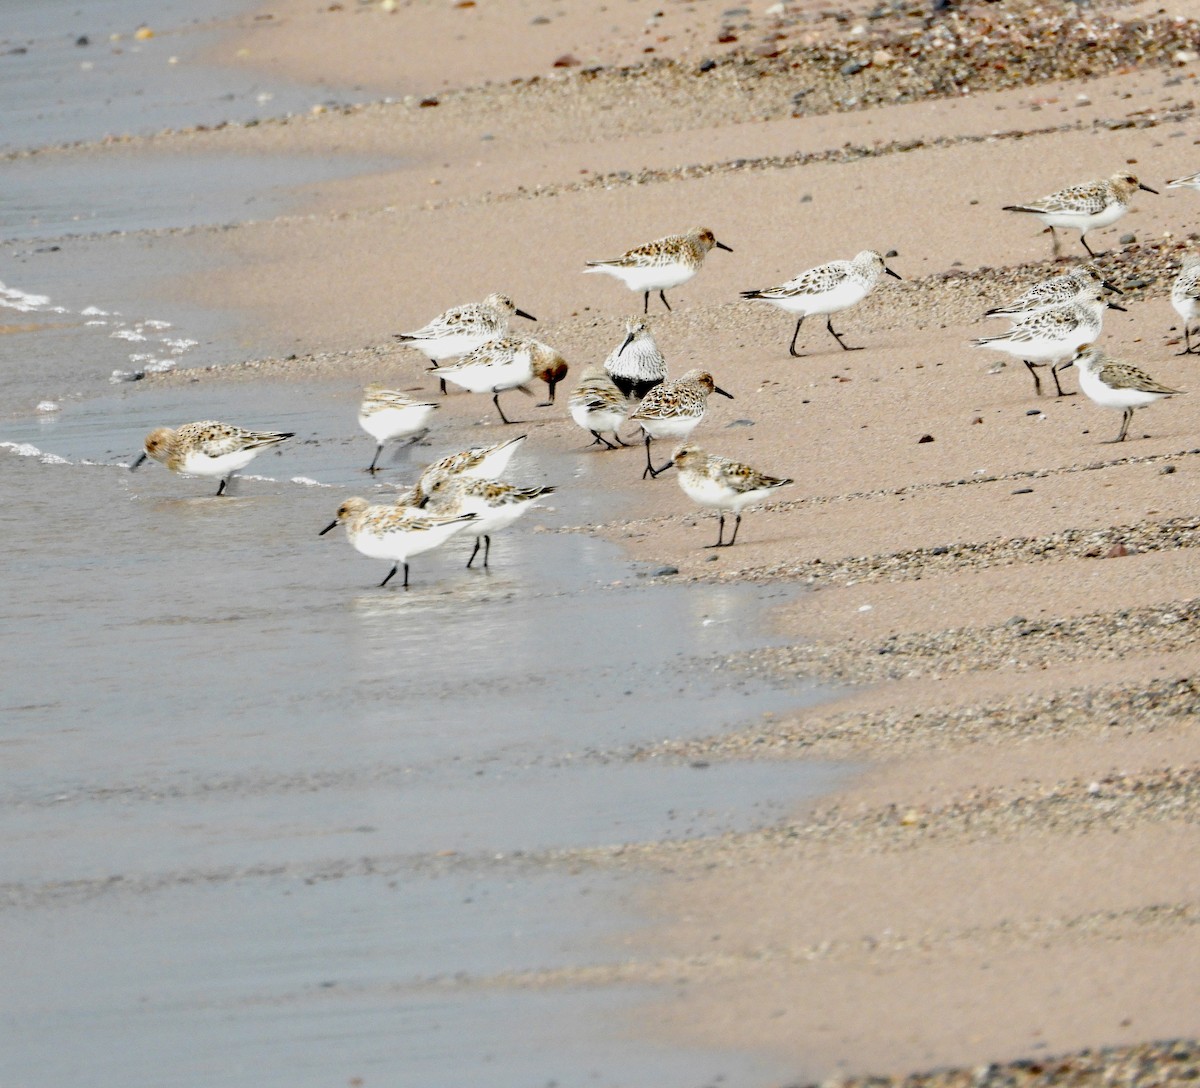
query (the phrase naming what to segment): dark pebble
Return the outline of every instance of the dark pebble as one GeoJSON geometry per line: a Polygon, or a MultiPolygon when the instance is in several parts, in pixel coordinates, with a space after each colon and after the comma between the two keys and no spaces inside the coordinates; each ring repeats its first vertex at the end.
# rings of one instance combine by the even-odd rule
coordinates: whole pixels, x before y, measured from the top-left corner
{"type": "Polygon", "coordinates": [[[1034,492],[1034,488],[1021,488],[1013,491],[1012,492],[1013,495],[1029,494],[1034,492]]]}
{"type": "Polygon", "coordinates": [[[699,72],[707,72],[717,67],[717,62],[710,58],[703,60],[699,66],[699,72]]]}
{"type": "Polygon", "coordinates": [[[927,434],[918,439],[918,444],[931,443],[935,441],[934,437],[927,434]]]}
{"type": "Polygon", "coordinates": [[[1132,233],[1128,233],[1121,236],[1118,242],[1123,245],[1132,244],[1136,242],[1136,235],[1132,233]]]}
{"type": "Polygon", "coordinates": [[[1160,470],[1160,474],[1166,475],[1173,474],[1177,471],[1177,467],[1174,465],[1165,465],[1160,470]]]}
{"type": "Polygon", "coordinates": [[[664,566],[651,572],[651,577],[664,577],[678,574],[679,572],[678,568],[673,566],[664,566]]]}
{"type": "Polygon", "coordinates": [[[948,546],[937,546],[932,548],[930,552],[931,555],[944,555],[948,554],[950,550],[948,546]]]}
{"type": "Polygon", "coordinates": [[[841,66],[840,70],[840,74],[844,76],[850,76],[858,73],[865,69],[868,65],[866,62],[858,60],[850,60],[841,66]]]}
{"type": "Polygon", "coordinates": [[[753,420],[743,418],[735,420],[727,424],[727,428],[742,427],[751,427],[755,425],[753,420]]]}
{"type": "Polygon", "coordinates": [[[1026,412],[1026,416],[1038,416],[1042,414],[1041,410],[1037,409],[1031,409],[1026,412]]]}

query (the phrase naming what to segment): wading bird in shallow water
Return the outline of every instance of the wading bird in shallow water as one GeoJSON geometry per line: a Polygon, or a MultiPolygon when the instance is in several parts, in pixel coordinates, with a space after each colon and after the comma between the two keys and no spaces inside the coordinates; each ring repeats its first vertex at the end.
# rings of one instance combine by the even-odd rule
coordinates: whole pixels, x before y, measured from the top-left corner
{"type": "Polygon", "coordinates": [[[603,445],[609,450],[628,445],[620,438],[618,430],[627,418],[631,403],[602,366],[592,366],[584,370],[579,386],[570,395],[568,403],[572,420],[593,435],[593,445],[603,445]],[[616,445],[603,437],[603,432],[610,432],[615,440],[616,445]]]}
{"type": "Polygon", "coordinates": [[[216,495],[223,495],[233,474],[247,465],[264,449],[294,436],[293,432],[257,432],[211,420],[186,424],[176,429],[161,427],[149,433],[144,440],[144,451],[130,466],[130,471],[136,470],[147,458],[160,462],[173,472],[210,477],[222,477],[216,495]]]}
{"type": "Polygon", "coordinates": [[[475,518],[471,513],[446,517],[426,514],[415,507],[393,504],[370,505],[364,497],[352,497],[340,504],[333,521],[318,533],[323,536],[340,524],[345,524],[348,540],[357,551],[371,558],[392,560],[393,566],[378,587],[386,586],[402,564],[404,568],[403,588],[409,587],[409,558],[437,547],[475,518]]]}
{"type": "Polygon", "coordinates": [[[390,390],[379,384],[372,384],[365,389],[358,416],[359,425],[377,442],[377,449],[367,472],[375,473],[380,454],[387,442],[407,438],[414,442],[428,431],[428,419],[439,406],[436,402],[415,401],[399,391],[390,390]]]}
{"type": "Polygon", "coordinates": [[[769,497],[774,490],[792,483],[791,479],[768,476],[743,463],[724,457],[707,453],[696,445],[684,444],[675,451],[672,461],[678,472],[679,485],[688,497],[699,504],[720,511],[718,541],[711,548],[731,546],[735,543],[744,508],[769,497]],[[726,513],[735,513],[734,529],[729,541],[723,541],[726,513]]]}
{"type": "MultiPolygon", "coordinates": [[[[406,345],[415,347],[428,357],[436,368],[444,360],[464,355],[490,340],[502,336],[507,332],[509,320],[513,315],[536,321],[532,315],[516,307],[509,297],[494,292],[479,303],[472,303],[454,307],[440,314],[423,327],[412,332],[394,334],[394,339],[406,345]]],[[[446,393],[445,381],[441,381],[441,392],[446,393]]]]}
{"type": "Polygon", "coordinates": [[[1082,345],[1069,364],[1078,368],[1080,388],[1096,405],[1123,411],[1123,418],[1120,432],[1114,439],[1106,440],[1106,444],[1124,442],[1135,409],[1141,408],[1165,397],[1182,395],[1183,391],[1163,385],[1138,368],[1111,358],[1092,345],[1082,345]]]}
{"type": "Polygon", "coordinates": [[[628,419],[640,425],[644,433],[647,463],[642,478],[648,475],[653,478],[672,466],[670,461],[656,470],[652,465],[650,447],[653,438],[686,438],[701,421],[706,411],[708,396],[714,392],[733,400],[733,395],[716,386],[710,372],[695,368],[676,380],[667,380],[652,390],[628,419]]]}
{"type": "Polygon", "coordinates": [[[1082,244],[1090,257],[1097,256],[1086,243],[1086,234],[1091,230],[1110,225],[1123,216],[1129,209],[1129,201],[1138,189],[1158,195],[1157,191],[1141,183],[1135,175],[1128,173],[1118,173],[1110,177],[1066,188],[1026,204],[1004,206],[1003,210],[1032,214],[1044,223],[1051,234],[1054,257],[1059,257],[1059,243],[1055,228],[1080,230],[1082,244]]]}
{"type": "Polygon", "coordinates": [[[505,415],[498,399],[500,393],[512,389],[518,389],[530,396],[535,396],[526,384],[536,377],[546,382],[549,392],[548,400],[538,406],[547,406],[554,403],[556,385],[568,372],[568,364],[556,350],[532,338],[503,337],[489,342],[470,352],[456,363],[436,370],[444,381],[450,381],[471,392],[490,393],[502,421],[506,424],[513,423],[505,415]]]}
{"type": "Polygon", "coordinates": [[[430,512],[443,515],[473,514],[475,518],[470,528],[475,534],[475,545],[467,564],[470,569],[483,541],[484,551],[483,568],[489,567],[491,535],[507,527],[531,509],[537,499],[556,490],[554,486],[518,487],[501,482],[442,475],[426,483],[422,507],[430,512]]]}
{"type": "Polygon", "coordinates": [[[776,287],[741,292],[741,298],[750,301],[765,301],[790,313],[799,315],[788,353],[794,357],[802,357],[796,349],[796,343],[804,318],[813,315],[827,315],[827,329],[845,351],[862,349],[848,347],[832,326],[831,315],[855,305],[869,294],[884,273],[900,280],[899,275],[886,266],[884,257],[873,251],[862,251],[851,260],[839,260],[817,266],[776,287]]]}
{"type": "Polygon", "coordinates": [[[644,292],[644,312],[648,313],[649,295],[657,290],[665,307],[671,309],[665,297],[665,290],[679,286],[688,281],[699,271],[708,252],[714,247],[732,252],[730,247],[716,240],[710,228],[696,227],[683,234],[672,235],[641,245],[614,259],[588,261],[584,273],[607,273],[619,279],[633,292],[644,292]]]}

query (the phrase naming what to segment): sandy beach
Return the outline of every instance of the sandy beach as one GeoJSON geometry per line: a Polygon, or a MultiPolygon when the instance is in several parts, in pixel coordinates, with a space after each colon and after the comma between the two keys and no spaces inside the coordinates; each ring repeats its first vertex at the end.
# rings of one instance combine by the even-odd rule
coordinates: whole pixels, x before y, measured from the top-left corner
{"type": "MultiPolygon", "coordinates": [[[[381,380],[405,390],[435,392],[424,358],[391,339],[451,305],[501,290],[539,319],[518,329],[557,347],[572,366],[554,407],[504,394],[537,448],[565,456],[589,441],[564,408],[580,372],[616,347],[643,300],[611,278],[581,275],[585,262],[700,224],[729,246],[647,317],[672,375],[702,365],[735,399],[712,398],[695,442],[795,482],[746,515],[735,547],[713,551],[717,520],[690,503],[670,473],[642,482],[642,447],[590,454],[591,485],[621,498],[621,513],[555,530],[614,542],[662,583],[779,585],[801,590],[771,612],[771,647],[731,654],[725,667],[753,676],[812,678],[834,686],[836,698],[702,738],[667,739],[619,753],[628,762],[842,761],[864,767],[846,786],[768,828],[668,842],[547,852],[546,865],[649,874],[638,908],[652,920],[610,963],[469,978],[461,986],[537,990],[643,984],[658,987],[627,1021],[632,1036],[763,1053],[794,1070],[790,1084],[872,1076],[942,1084],[1185,1083],[1200,1070],[1200,869],[1195,858],[1200,782],[1196,750],[1200,610],[1194,549],[1200,544],[1200,382],[1169,299],[1170,283],[1197,234],[1200,193],[1164,184],[1200,168],[1200,27],[1184,4],[1056,3],[846,4],[658,0],[569,5],[538,0],[280,1],[229,24],[211,62],[357,93],[287,118],[177,130],[46,153],[85,158],[121,153],[395,156],[401,166],[307,186],[295,211],[188,233],[203,266],[157,288],[236,315],[242,334],[226,365],[145,376],[148,389],[381,380]],[[1118,223],[1088,235],[1100,270],[1123,294],[1104,318],[1103,348],[1187,394],[1136,413],[1126,442],[1110,445],[1121,419],[1082,396],[1038,396],[1021,362],[970,344],[1006,325],[981,313],[1086,256],[1070,230],[1057,263],[1039,223],[1001,207],[1127,169],[1149,185],[1118,223]],[[737,296],[863,249],[877,249],[899,275],[833,321],[854,352],[843,351],[813,317],[788,356],[793,316],[737,296]]],[[[506,433],[486,396],[447,396],[439,414],[491,442],[506,433]]]]}

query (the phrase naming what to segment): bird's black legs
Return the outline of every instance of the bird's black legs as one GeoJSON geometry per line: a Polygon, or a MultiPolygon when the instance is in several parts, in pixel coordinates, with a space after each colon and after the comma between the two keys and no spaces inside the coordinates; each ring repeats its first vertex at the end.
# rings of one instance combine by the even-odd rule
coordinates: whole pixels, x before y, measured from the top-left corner
{"type": "Polygon", "coordinates": [[[648,290],[644,292],[644,314],[648,314],[648,303],[650,291],[648,290]]]}
{"type": "Polygon", "coordinates": [[[475,545],[467,564],[467,569],[471,568],[474,560],[480,548],[480,541],[483,540],[484,552],[484,559],[482,565],[486,570],[489,566],[490,548],[490,535],[485,534],[475,538],[475,545]]]}
{"type": "Polygon", "coordinates": [[[656,477],[657,473],[652,464],[650,450],[651,438],[648,432],[645,436],[646,462],[646,466],[641,479],[645,479],[648,474],[652,477],[656,477]]]}
{"type": "Polygon", "coordinates": [[[222,479],[216,493],[216,497],[219,497],[225,494],[227,486],[232,476],[232,472],[230,475],[222,479]]]}
{"type": "Polygon", "coordinates": [[[593,445],[600,444],[604,445],[607,449],[612,450],[618,448],[618,447],[610,442],[601,435],[600,432],[594,430],[590,432],[594,435],[593,445]]]}
{"type": "Polygon", "coordinates": [[[478,553],[480,546],[480,537],[476,536],[473,550],[467,564],[467,568],[470,569],[477,553],[478,553]]]}
{"type": "Polygon", "coordinates": [[[716,548],[723,547],[723,535],[725,523],[725,515],[722,511],[719,516],[719,527],[718,540],[713,544],[706,547],[710,548],[716,548]]]}
{"type": "Polygon", "coordinates": [[[832,328],[831,315],[827,318],[827,329],[845,351],[863,350],[862,346],[856,347],[848,347],[844,342],[839,334],[832,328]]]}
{"type": "Polygon", "coordinates": [[[499,394],[494,392],[493,401],[495,406],[504,424],[510,424],[514,421],[509,420],[504,414],[499,402],[499,394]]]}
{"type": "Polygon", "coordinates": [[[373,474],[377,471],[377,463],[383,448],[383,443],[379,443],[373,459],[367,471],[373,474]]]}
{"type": "MultiPolygon", "coordinates": [[[[396,573],[400,565],[398,561],[392,568],[382,582],[380,583],[378,588],[384,588],[396,573]]],[[[403,562],[404,572],[404,576],[402,588],[406,589],[409,588],[409,563],[403,562]]]]}
{"type": "Polygon", "coordinates": [[[1042,393],[1040,377],[1037,372],[1036,365],[1028,360],[1022,360],[1033,377],[1035,384],[1035,394],[1041,397],[1042,393]]]}
{"type": "Polygon", "coordinates": [[[1103,444],[1115,444],[1124,441],[1133,415],[1133,408],[1127,408],[1124,410],[1122,423],[1120,431],[1117,437],[1107,441],[1103,444]]]}
{"type": "Polygon", "coordinates": [[[659,293],[662,301],[667,310],[671,312],[671,307],[667,301],[664,290],[660,289],[659,293]]]}
{"type": "Polygon", "coordinates": [[[1058,363],[1051,366],[1051,374],[1055,383],[1057,392],[1057,396],[1061,397],[1075,395],[1075,392],[1067,392],[1062,389],[1058,375],[1058,363]]]}
{"type": "Polygon", "coordinates": [[[714,544],[707,546],[710,548],[731,547],[735,542],[741,520],[741,513],[736,513],[733,533],[728,541],[723,541],[723,536],[725,525],[725,515],[723,511],[719,518],[719,528],[718,541],[714,544]]]}
{"type": "Polygon", "coordinates": [[[1086,241],[1086,232],[1081,232],[1081,241],[1090,258],[1096,257],[1096,253],[1090,249],[1086,241]]]}
{"type": "Polygon", "coordinates": [[[802,314],[798,319],[789,349],[789,354],[794,357],[802,357],[802,353],[797,352],[795,346],[804,318],[802,314]]]}
{"type": "Polygon", "coordinates": [[[1184,351],[1177,353],[1179,355],[1192,354],[1193,350],[1190,344],[1190,331],[1187,321],[1184,322],[1185,342],[1185,347],[1184,351]]]}
{"type": "Polygon", "coordinates": [[[740,527],[741,518],[741,514],[737,513],[735,516],[735,524],[733,533],[727,545],[731,546],[735,543],[737,534],[740,527]]]}

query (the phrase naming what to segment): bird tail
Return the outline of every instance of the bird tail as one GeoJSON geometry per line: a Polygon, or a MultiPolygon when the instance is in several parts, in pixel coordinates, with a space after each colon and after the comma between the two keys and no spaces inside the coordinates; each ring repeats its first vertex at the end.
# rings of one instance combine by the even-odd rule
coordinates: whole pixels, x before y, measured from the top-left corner
{"type": "Polygon", "coordinates": [[[1008,206],[1003,206],[1002,210],[1027,213],[1032,214],[1039,214],[1045,210],[1034,207],[1017,205],[1010,205],[1008,206]]]}

